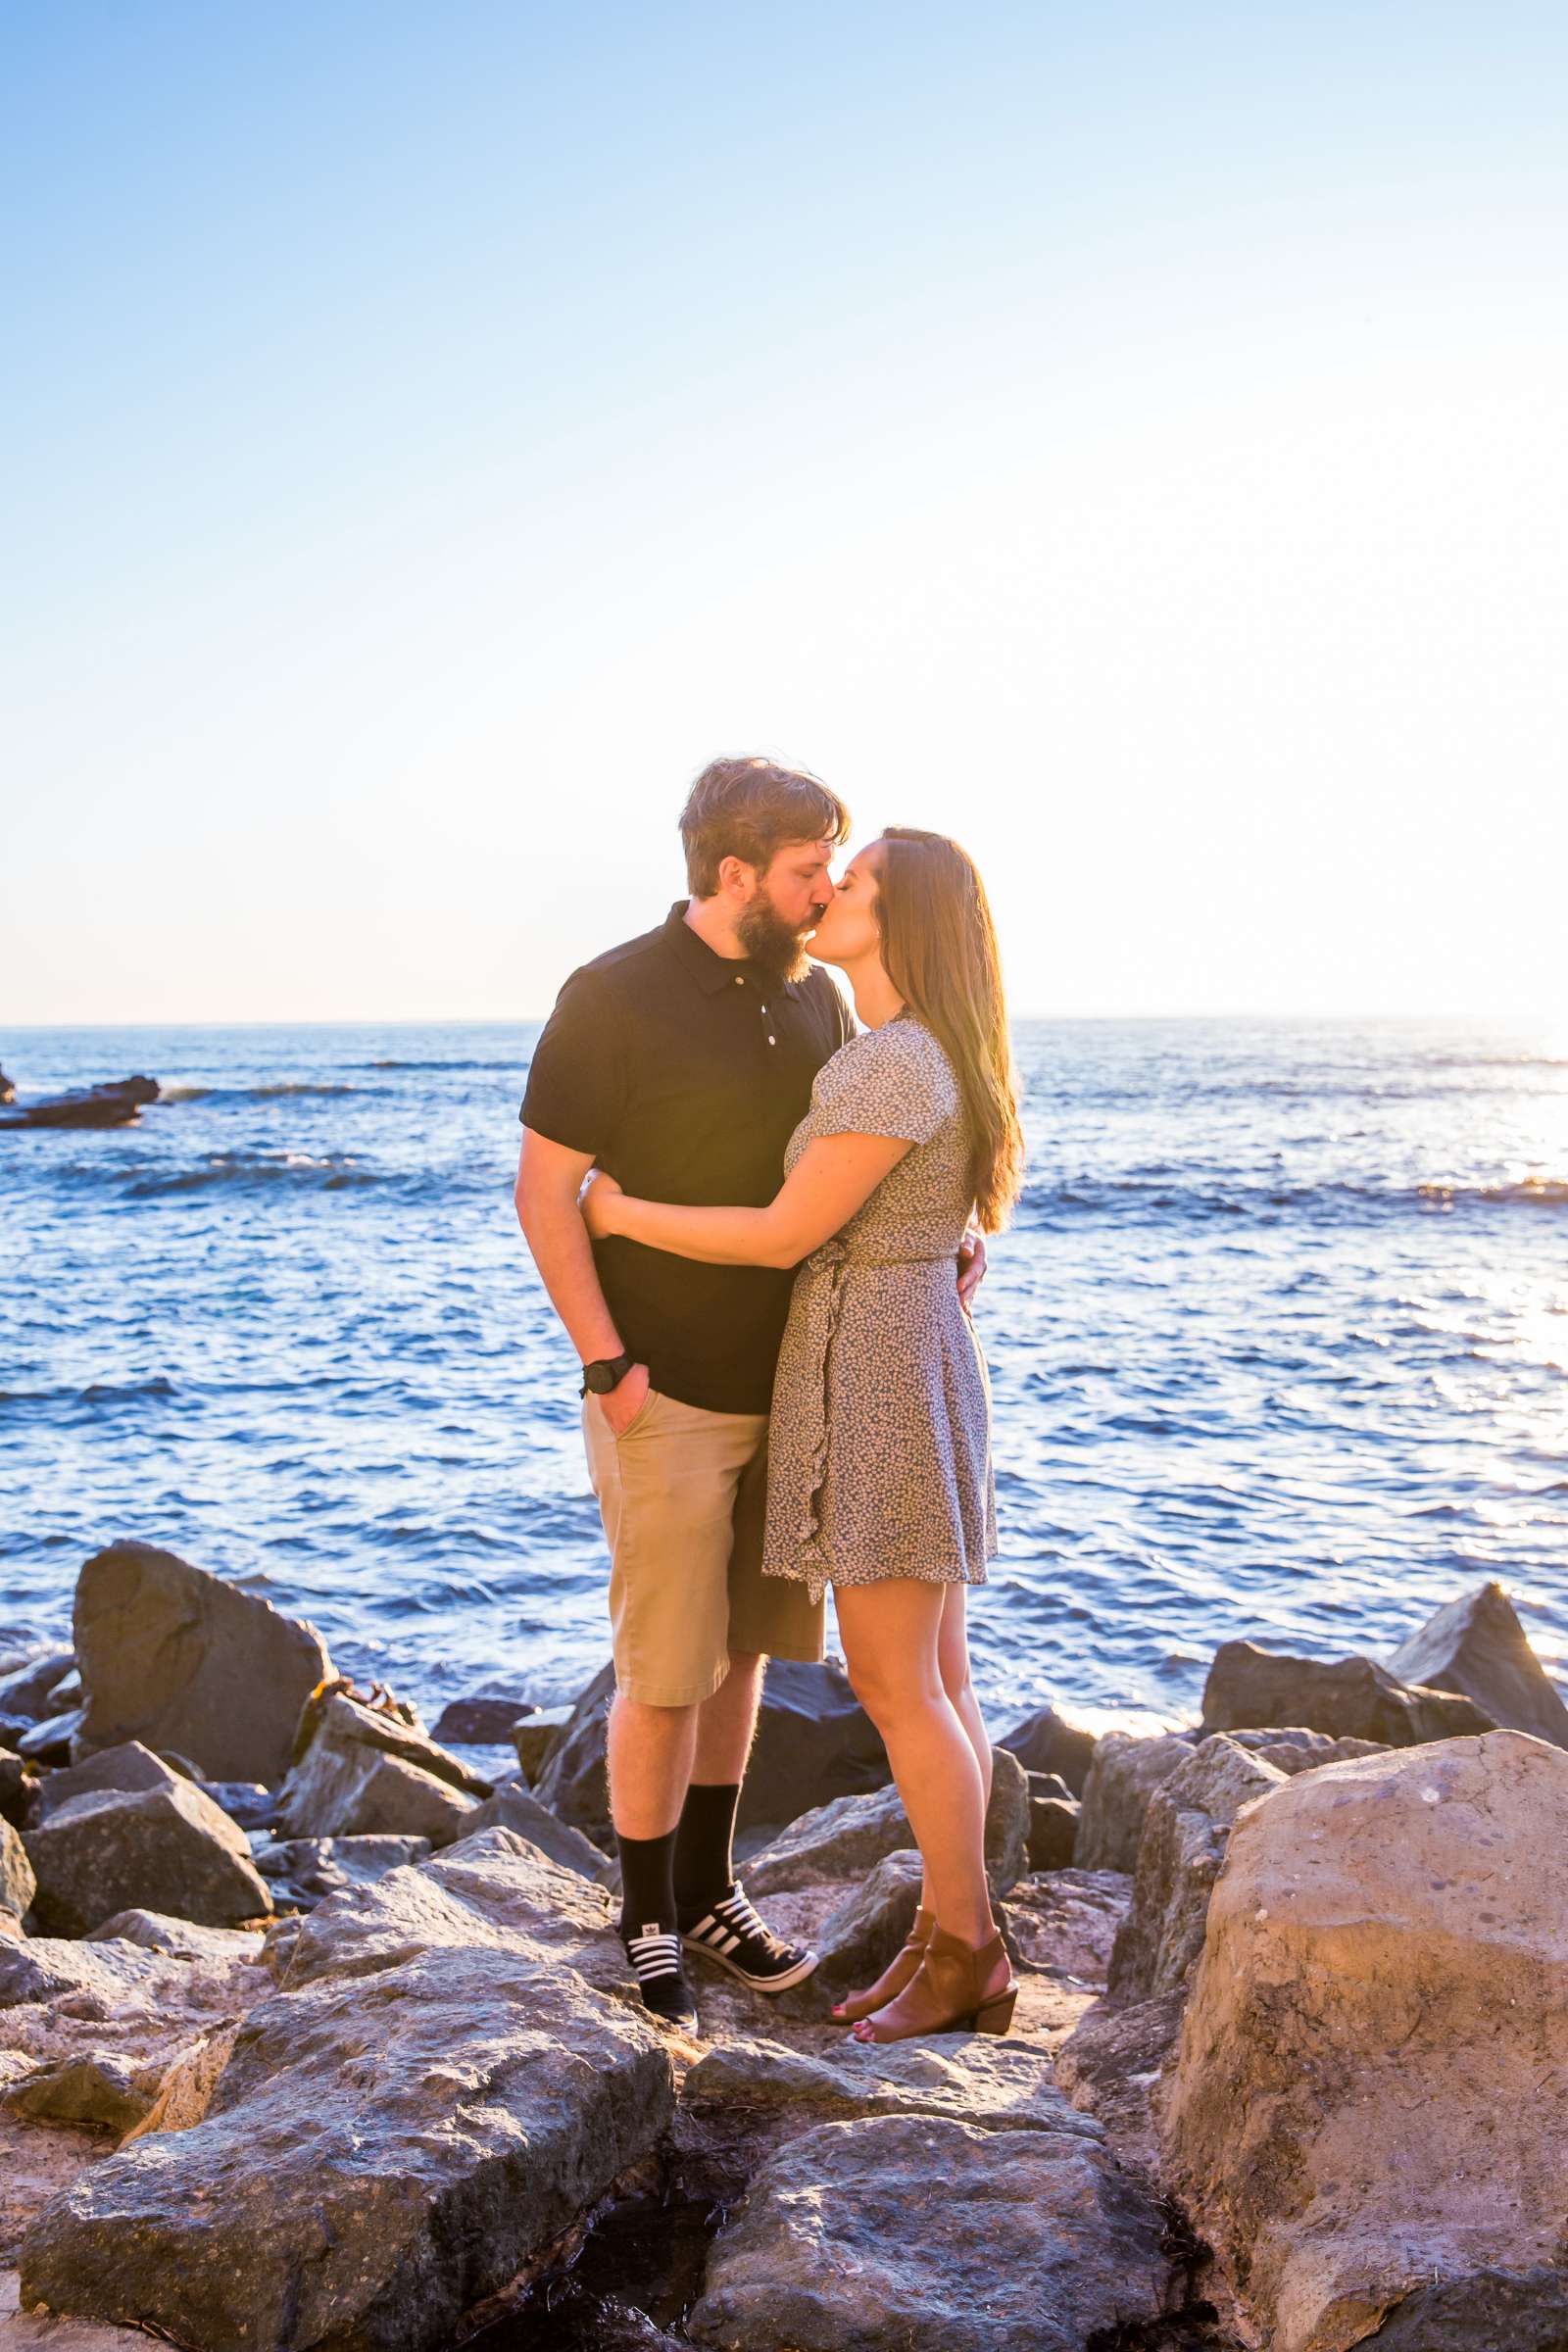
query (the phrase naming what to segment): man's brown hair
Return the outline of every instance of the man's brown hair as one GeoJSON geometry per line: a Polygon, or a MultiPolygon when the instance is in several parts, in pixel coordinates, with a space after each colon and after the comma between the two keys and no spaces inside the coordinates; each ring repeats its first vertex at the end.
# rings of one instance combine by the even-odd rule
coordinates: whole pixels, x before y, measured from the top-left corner
{"type": "Polygon", "coordinates": [[[696,899],[711,898],[717,891],[719,863],[731,855],[763,872],[785,843],[828,840],[836,846],[848,839],[850,815],[842,801],[808,771],[787,768],[760,756],[714,760],[697,777],[680,818],[690,891],[696,899]]]}

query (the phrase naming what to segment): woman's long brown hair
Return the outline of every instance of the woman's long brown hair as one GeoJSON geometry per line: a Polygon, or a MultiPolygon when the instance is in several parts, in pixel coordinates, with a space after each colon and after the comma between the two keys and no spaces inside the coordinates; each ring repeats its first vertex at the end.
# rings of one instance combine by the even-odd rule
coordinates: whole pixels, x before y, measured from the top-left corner
{"type": "Polygon", "coordinates": [[[1018,1194],[1022,1180],[1023,1147],[998,941],[986,894],[974,862],[955,841],[938,833],[892,826],[884,832],[876,907],[888,976],[909,1009],[941,1042],[956,1073],[971,1143],[970,1174],[978,1221],[987,1233],[1001,1229],[1018,1194]]]}

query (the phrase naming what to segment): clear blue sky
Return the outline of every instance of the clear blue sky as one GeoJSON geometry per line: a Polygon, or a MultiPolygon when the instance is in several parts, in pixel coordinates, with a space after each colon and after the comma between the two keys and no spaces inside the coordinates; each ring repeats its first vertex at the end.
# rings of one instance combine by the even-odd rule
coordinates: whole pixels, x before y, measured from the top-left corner
{"type": "Polygon", "coordinates": [[[847,794],[862,835],[885,820],[945,824],[974,849],[994,888],[1016,1004],[1036,1011],[1450,1010],[1568,1016],[1562,951],[1568,590],[1568,22],[1555,7],[623,9],[63,5],[4,12],[5,832],[0,1021],[508,1015],[543,1011],[570,962],[654,921],[682,887],[673,819],[689,777],[714,751],[763,750],[809,764],[847,794]]]}

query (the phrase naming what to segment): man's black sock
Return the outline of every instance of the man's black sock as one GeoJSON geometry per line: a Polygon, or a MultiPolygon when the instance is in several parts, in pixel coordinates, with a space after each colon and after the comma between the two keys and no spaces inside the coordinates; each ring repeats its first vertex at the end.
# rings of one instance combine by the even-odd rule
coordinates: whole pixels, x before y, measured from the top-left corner
{"type": "Polygon", "coordinates": [[[673,1891],[679,1917],[688,1924],[706,1911],[728,1890],[734,1879],[732,1841],[741,1785],[693,1785],[689,1787],[674,1837],[673,1891]]]}
{"type": "Polygon", "coordinates": [[[673,1886],[673,1859],[678,1832],[674,1830],[653,1838],[632,1838],[616,1833],[622,1884],[621,1935],[634,1936],[654,1927],[672,1932],[676,1925],[673,1886]]]}

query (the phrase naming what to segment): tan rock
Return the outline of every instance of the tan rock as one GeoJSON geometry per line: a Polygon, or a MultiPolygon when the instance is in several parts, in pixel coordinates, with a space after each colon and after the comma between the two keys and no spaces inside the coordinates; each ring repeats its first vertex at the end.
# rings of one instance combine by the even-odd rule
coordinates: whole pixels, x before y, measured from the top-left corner
{"type": "MultiPolygon", "coordinates": [[[[1537,2342],[1532,2318],[1565,2305],[1563,2159],[1568,2112],[1568,1753],[1526,1735],[1502,1730],[1348,1762],[1300,1775],[1236,1816],[1161,2111],[1166,2177],[1225,2268],[1243,2322],[1271,2352],[1348,2352],[1405,2305],[1481,2328],[1505,2294],[1517,2344],[1537,2342]]],[[[1491,2333],[1452,2333],[1453,2343],[1492,2343],[1491,2333]]]]}

